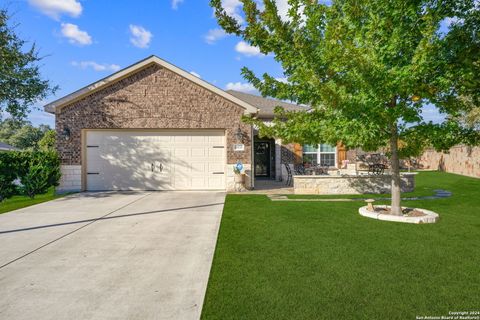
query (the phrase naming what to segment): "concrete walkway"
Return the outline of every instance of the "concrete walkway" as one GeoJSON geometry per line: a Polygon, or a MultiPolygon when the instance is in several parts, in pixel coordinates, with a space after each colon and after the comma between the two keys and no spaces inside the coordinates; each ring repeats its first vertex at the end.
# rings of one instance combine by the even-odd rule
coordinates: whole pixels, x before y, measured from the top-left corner
{"type": "Polygon", "coordinates": [[[128,192],[124,193],[83,193],[0,215],[0,319],[199,319],[213,256],[225,195],[219,192],[128,192]]]}

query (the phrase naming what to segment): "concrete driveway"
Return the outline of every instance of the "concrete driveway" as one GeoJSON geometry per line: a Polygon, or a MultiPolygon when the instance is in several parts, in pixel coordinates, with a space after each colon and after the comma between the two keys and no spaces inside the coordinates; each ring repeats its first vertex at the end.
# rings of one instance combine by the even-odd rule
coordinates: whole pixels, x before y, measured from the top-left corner
{"type": "Polygon", "coordinates": [[[126,192],[122,193],[83,193],[0,215],[0,319],[199,319],[215,247],[225,194],[220,192],[126,192]]]}

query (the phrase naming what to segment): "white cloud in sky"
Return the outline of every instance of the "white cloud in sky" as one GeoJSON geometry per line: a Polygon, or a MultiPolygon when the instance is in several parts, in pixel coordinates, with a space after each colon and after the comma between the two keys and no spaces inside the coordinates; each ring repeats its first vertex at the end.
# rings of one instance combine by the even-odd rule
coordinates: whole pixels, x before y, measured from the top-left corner
{"type": "Polygon", "coordinates": [[[81,3],[76,0],[29,0],[30,5],[36,8],[44,14],[54,19],[58,20],[63,13],[72,17],[77,17],[81,14],[83,9],[81,3]]]}
{"type": "Polygon", "coordinates": [[[68,23],[62,23],[61,26],[61,33],[63,37],[67,38],[70,43],[80,45],[88,45],[92,44],[92,39],[91,37],[86,31],[80,30],[78,26],[74,24],[68,23]]]}
{"type": "Polygon", "coordinates": [[[185,0],[172,0],[171,5],[173,10],[174,8],[174,10],[178,9],[178,5],[180,4],[185,0]]]}
{"type": "Polygon", "coordinates": [[[28,120],[31,121],[34,126],[39,126],[40,124],[44,124],[48,125],[52,128],[55,128],[55,116],[52,114],[43,111],[43,106],[45,105],[39,105],[40,110],[34,109],[28,114],[28,120]]]}
{"type": "Polygon", "coordinates": [[[120,70],[120,66],[116,64],[109,64],[105,63],[101,64],[94,61],[82,61],[76,62],[78,61],[73,61],[72,60],[71,65],[82,69],[86,69],[90,68],[94,70],[95,71],[110,71],[115,72],[119,70],[120,70]]]}
{"type": "Polygon", "coordinates": [[[201,77],[197,72],[193,71],[191,71],[190,74],[194,75],[196,77],[201,78],[201,77]]]}
{"type": "Polygon", "coordinates": [[[288,18],[288,13],[289,7],[288,0],[276,0],[276,2],[278,14],[281,18],[283,20],[287,20],[288,18]]]}
{"type": "Polygon", "coordinates": [[[241,41],[236,44],[235,49],[237,52],[249,57],[254,56],[264,56],[260,51],[260,50],[258,47],[252,46],[247,43],[243,41],[241,41]]]}
{"type": "Polygon", "coordinates": [[[434,123],[439,123],[443,122],[446,118],[446,115],[439,112],[436,106],[435,106],[431,104],[426,104],[422,109],[422,113],[423,119],[427,122],[431,121],[434,123]]]}
{"type": "Polygon", "coordinates": [[[208,31],[208,32],[204,37],[205,42],[206,42],[209,44],[214,44],[216,41],[221,39],[227,36],[226,32],[222,29],[218,28],[214,29],[212,29],[208,31]]]}
{"type": "Polygon", "coordinates": [[[151,32],[147,30],[143,27],[138,25],[132,25],[132,23],[129,27],[131,35],[130,40],[131,43],[135,46],[139,48],[148,48],[149,45],[153,36],[151,32]]]}
{"type": "Polygon", "coordinates": [[[222,6],[227,14],[232,17],[235,18],[241,25],[244,21],[244,20],[241,15],[241,11],[242,3],[238,0],[222,0],[222,6]]]}
{"type": "Polygon", "coordinates": [[[256,93],[258,92],[253,85],[249,83],[235,82],[228,82],[226,86],[226,90],[232,90],[239,91],[247,93],[256,93]]]}

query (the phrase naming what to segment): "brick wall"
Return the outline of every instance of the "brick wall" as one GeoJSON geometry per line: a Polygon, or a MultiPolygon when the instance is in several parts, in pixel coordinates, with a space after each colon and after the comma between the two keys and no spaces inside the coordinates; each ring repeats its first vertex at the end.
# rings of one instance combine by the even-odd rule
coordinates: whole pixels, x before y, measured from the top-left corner
{"type": "Polygon", "coordinates": [[[157,65],[151,65],[107,87],[56,111],[56,130],[60,137],[65,126],[70,129],[71,135],[69,140],[58,138],[57,147],[63,165],[81,165],[81,129],[121,129],[125,128],[136,129],[180,128],[185,129],[225,129],[227,144],[227,163],[236,163],[238,159],[247,164],[251,163],[251,127],[241,122],[241,117],[244,112],[243,108],[212,92],[184,78],[169,70],[157,65]],[[236,141],[234,136],[239,126],[244,134],[245,152],[234,152],[232,146],[236,141]]]}
{"type": "Polygon", "coordinates": [[[432,149],[427,149],[418,160],[419,168],[437,170],[480,178],[480,147],[471,147],[460,145],[450,149],[449,153],[445,153],[437,152],[432,149]]]}

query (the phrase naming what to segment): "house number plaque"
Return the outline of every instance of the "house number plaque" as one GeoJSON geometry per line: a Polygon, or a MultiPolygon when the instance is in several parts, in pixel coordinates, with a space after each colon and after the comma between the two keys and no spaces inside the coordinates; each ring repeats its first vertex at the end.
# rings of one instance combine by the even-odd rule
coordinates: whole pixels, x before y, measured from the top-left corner
{"type": "Polygon", "coordinates": [[[240,151],[244,151],[245,149],[245,148],[244,144],[234,144],[233,146],[233,150],[236,152],[240,151]]]}

